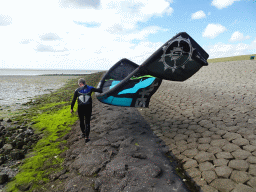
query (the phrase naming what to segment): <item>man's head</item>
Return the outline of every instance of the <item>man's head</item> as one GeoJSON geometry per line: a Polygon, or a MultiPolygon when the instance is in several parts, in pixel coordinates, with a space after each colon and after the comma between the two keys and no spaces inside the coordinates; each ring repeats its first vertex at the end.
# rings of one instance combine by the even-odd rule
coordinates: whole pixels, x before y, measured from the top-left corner
{"type": "Polygon", "coordinates": [[[86,83],[84,79],[82,78],[78,80],[78,85],[81,87],[85,85],[86,85],[86,83]]]}

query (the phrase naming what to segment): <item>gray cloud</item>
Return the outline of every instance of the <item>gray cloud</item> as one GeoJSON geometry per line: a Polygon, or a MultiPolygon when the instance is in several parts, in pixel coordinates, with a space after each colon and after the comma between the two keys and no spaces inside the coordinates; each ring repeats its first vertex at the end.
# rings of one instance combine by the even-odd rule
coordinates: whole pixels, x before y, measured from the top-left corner
{"type": "Polygon", "coordinates": [[[100,5],[100,0],[60,0],[59,3],[60,1],[60,6],[64,8],[88,8],[86,7],[98,8],[100,5]]]}
{"type": "Polygon", "coordinates": [[[68,51],[68,49],[64,47],[63,49],[56,49],[49,45],[47,45],[39,44],[36,48],[35,50],[38,52],[63,52],[68,51]]]}
{"type": "Polygon", "coordinates": [[[46,41],[51,41],[60,40],[61,39],[57,34],[53,33],[48,33],[44,34],[40,36],[41,40],[46,41]]]}
{"type": "Polygon", "coordinates": [[[12,24],[12,18],[10,16],[4,15],[0,15],[0,26],[7,26],[11,24],[12,24]]]}

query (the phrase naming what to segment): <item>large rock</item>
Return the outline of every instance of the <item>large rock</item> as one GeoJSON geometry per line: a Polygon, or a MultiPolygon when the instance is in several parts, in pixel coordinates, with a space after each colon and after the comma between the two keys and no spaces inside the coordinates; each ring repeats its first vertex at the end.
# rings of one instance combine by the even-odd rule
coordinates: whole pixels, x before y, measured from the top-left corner
{"type": "Polygon", "coordinates": [[[8,175],[6,174],[0,173],[0,184],[3,184],[8,181],[8,175]]]}
{"type": "Polygon", "coordinates": [[[247,146],[243,146],[243,149],[250,152],[255,151],[256,151],[256,146],[250,145],[245,145],[247,146]]]}
{"type": "Polygon", "coordinates": [[[193,167],[198,167],[198,164],[196,160],[191,160],[189,161],[188,161],[183,165],[184,169],[195,168],[193,167]]]}
{"type": "Polygon", "coordinates": [[[226,166],[227,165],[229,161],[225,159],[215,159],[213,162],[215,166],[224,166],[222,165],[226,166]]]}
{"type": "Polygon", "coordinates": [[[219,147],[212,147],[208,148],[207,152],[209,152],[215,154],[222,151],[223,150],[219,147]]]}
{"type": "Polygon", "coordinates": [[[237,183],[244,183],[249,180],[249,177],[247,172],[243,171],[233,171],[230,178],[231,179],[237,183]]]}
{"type": "Polygon", "coordinates": [[[190,150],[185,150],[183,153],[183,155],[187,156],[188,158],[192,158],[198,154],[198,150],[196,149],[188,149],[190,150]]]}
{"type": "Polygon", "coordinates": [[[202,172],[202,176],[206,181],[207,183],[211,183],[214,179],[218,178],[217,177],[216,173],[213,171],[204,171],[202,172]]]}
{"type": "Polygon", "coordinates": [[[202,151],[200,152],[194,157],[198,162],[199,163],[200,163],[210,160],[214,160],[215,158],[213,154],[211,153],[206,152],[202,151]]]}
{"type": "Polygon", "coordinates": [[[234,157],[229,153],[231,152],[220,152],[216,154],[216,157],[219,159],[231,159],[234,157]]]}
{"type": "Polygon", "coordinates": [[[219,190],[221,192],[228,192],[235,188],[236,186],[236,185],[232,180],[228,179],[215,179],[210,185],[215,188],[219,190]]]}
{"type": "Polygon", "coordinates": [[[232,169],[227,166],[223,166],[219,167],[216,167],[215,170],[216,174],[220,177],[229,178],[230,175],[232,171],[232,169]]]}
{"type": "Polygon", "coordinates": [[[248,161],[247,163],[245,160],[231,160],[228,165],[229,167],[234,169],[242,171],[246,171],[249,167],[248,161]]]}
{"type": "Polygon", "coordinates": [[[237,150],[241,148],[237,145],[230,143],[222,147],[223,150],[227,152],[232,152],[237,150]]]}
{"type": "Polygon", "coordinates": [[[240,146],[249,145],[249,141],[247,139],[241,138],[239,138],[232,141],[232,143],[233,143],[240,146]]]}
{"type": "Polygon", "coordinates": [[[211,142],[211,138],[209,137],[205,137],[203,138],[199,138],[198,141],[200,144],[207,144],[211,142]]]}
{"type": "Polygon", "coordinates": [[[250,166],[249,170],[249,174],[253,176],[256,176],[256,168],[251,168],[250,166]]]}
{"type": "Polygon", "coordinates": [[[201,173],[198,168],[190,168],[192,169],[187,169],[186,171],[189,176],[193,178],[197,177],[201,177],[201,173]]]}
{"type": "Polygon", "coordinates": [[[200,172],[201,171],[214,170],[214,166],[209,162],[205,162],[200,164],[199,165],[200,172]]]}
{"type": "Polygon", "coordinates": [[[202,191],[205,192],[217,192],[219,191],[215,188],[208,185],[205,185],[201,187],[202,191]]]}
{"type": "Polygon", "coordinates": [[[67,181],[68,182],[63,184],[65,185],[64,192],[73,192],[78,191],[76,192],[81,191],[92,192],[94,191],[91,187],[90,185],[94,184],[92,180],[85,177],[83,177],[80,175],[78,176],[73,178],[67,181]]]}
{"type": "Polygon", "coordinates": [[[215,147],[222,147],[227,144],[228,144],[228,141],[225,139],[219,139],[217,140],[212,140],[210,144],[215,147]]]}
{"type": "Polygon", "coordinates": [[[239,183],[232,192],[255,192],[255,189],[252,188],[246,185],[239,183]]]}
{"type": "Polygon", "coordinates": [[[109,154],[105,153],[100,150],[93,149],[91,153],[87,154],[81,153],[80,154],[76,159],[70,166],[70,169],[74,169],[79,170],[79,174],[80,173],[84,176],[91,176],[99,171],[105,164],[107,162],[111,159],[110,158],[109,154]]]}
{"type": "Polygon", "coordinates": [[[10,144],[5,144],[3,147],[4,150],[12,150],[13,148],[14,147],[10,144]]]}
{"type": "Polygon", "coordinates": [[[254,164],[256,164],[256,157],[254,156],[249,156],[247,159],[248,162],[254,164]]]}
{"type": "Polygon", "coordinates": [[[248,185],[256,189],[256,177],[252,177],[247,183],[248,185]]]}
{"type": "Polygon", "coordinates": [[[251,153],[247,151],[241,149],[237,150],[231,154],[237,159],[243,159],[241,160],[245,159],[251,155],[251,153]]]}
{"type": "Polygon", "coordinates": [[[24,158],[25,158],[24,152],[19,150],[13,150],[10,154],[11,158],[14,160],[20,160],[24,158]]]}
{"type": "Polygon", "coordinates": [[[200,151],[204,151],[208,150],[211,146],[210,144],[200,144],[199,143],[198,148],[200,151]]]}
{"type": "Polygon", "coordinates": [[[229,141],[239,138],[243,137],[241,135],[237,133],[233,133],[227,132],[224,136],[223,134],[223,138],[228,140],[229,141]]]}
{"type": "Polygon", "coordinates": [[[102,172],[99,174],[107,177],[112,176],[119,178],[120,178],[124,177],[127,171],[125,170],[129,168],[128,167],[127,162],[126,164],[127,158],[125,157],[119,157],[117,158],[116,158],[112,161],[106,165],[106,169],[102,172]]]}

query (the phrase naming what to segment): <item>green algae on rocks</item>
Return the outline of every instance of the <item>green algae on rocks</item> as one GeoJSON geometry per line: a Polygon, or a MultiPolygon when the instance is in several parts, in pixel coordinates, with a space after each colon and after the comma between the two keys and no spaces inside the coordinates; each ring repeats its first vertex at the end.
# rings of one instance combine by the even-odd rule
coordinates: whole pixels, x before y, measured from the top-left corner
{"type": "MultiPolygon", "coordinates": [[[[36,98],[34,102],[28,104],[33,106],[26,110],[26,116],[19,115],[14,118],[21,123],[25,120],[29,122],[33,122],[31,126],[37,134],[41,134],[41,138],[34,146],[32,151],[26,155],[26,159],[20,167],[20,171],[11,182],[7,183],[7,191],[14,191],[27,190],[32,191],[33,189],[40,188],[40,185],[49,182],[49,176],[63,169],[62,164],[65,159],[59,156],[68,148],[65,145],[66,141],[64,136],[70,131],[71,127],[78,119],[77,115],[70,113],[70,105],[74,91],[77,87],[77,81],[80,77],[76,79],[72,79],[67,82],[65,86],[50,94],[42,95],[36,98]]],[[[96,86],[102,76],[103,72],[86,75],[85,78],[87,85],[96,86]]],[[[77,108],[77,103],[74,109],[74,112],[77,108]]]]}

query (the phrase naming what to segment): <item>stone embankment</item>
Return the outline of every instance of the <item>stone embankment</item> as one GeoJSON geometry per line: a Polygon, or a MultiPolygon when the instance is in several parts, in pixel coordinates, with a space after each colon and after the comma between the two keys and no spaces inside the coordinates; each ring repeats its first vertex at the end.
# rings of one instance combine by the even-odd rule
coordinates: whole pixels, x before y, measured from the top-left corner
{"type": "Polygon", "coordinates": [[[255,82],[256,72],[256,61],[238,61],[236,62],[216,63],[210,64],[202,69],[190,79],[184,82],[176,82],[164,81],[158,90],[151,99],[150,108],[139,110],[156,134],[165,142],[169,149],[180,162],[186,172],[201,188],[205,192],[229,191],[236,192],[256,192],[256,86],[255,82]]]}
{"type": "Polygon", "coordinates": [[[182,192],[189,191],[181,178],[177,175],[174,167],[165,155],[169,150],[160,138],[154,135],[150,127],[137,110],[138,109],[105,105],[94,99],[94,104],[91,125],[90,141],[87,143],[80,137],[81,133],[78,121],[73,127],[70,133],[66,136],[69,149],[61,155],[65,160],[63,164],[64,170],[58,173],[49,176],[50,182],[43,186],[44,191],[55,191],[76,192],[84,191],[88,192],[93,191],[109,192],[122,191],[153,191],[178,191],[182,192]]]}

